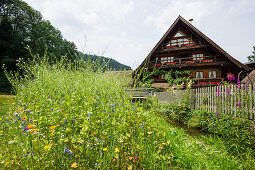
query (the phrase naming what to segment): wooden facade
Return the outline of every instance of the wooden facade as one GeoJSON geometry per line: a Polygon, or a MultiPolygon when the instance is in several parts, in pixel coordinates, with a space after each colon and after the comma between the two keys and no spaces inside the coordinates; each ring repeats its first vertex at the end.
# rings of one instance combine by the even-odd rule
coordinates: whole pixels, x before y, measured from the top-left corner
{"type": "MultiPolygon", "coordinates": [[[[214,84],[218,84],[226,79],[227,74],[231,73],[236,76],[242,71],[247,72],[251,69],[232,57],[220,47],[191,24],[182,17],[180,15],[156,45],[150,53],[142,63],[134,72],[138,72],[142,67],[146,67],[150,71],[156,68],[164,69],[166,72],[171,69],[182,71],[182,70],[186,70],[191,71],[191,78],[197,78],[197,84],[207,84],[209,85],[214,84]]],[[[154,78],[154,82],[166,82],[164,75],[160,75],[154,78]]]]}

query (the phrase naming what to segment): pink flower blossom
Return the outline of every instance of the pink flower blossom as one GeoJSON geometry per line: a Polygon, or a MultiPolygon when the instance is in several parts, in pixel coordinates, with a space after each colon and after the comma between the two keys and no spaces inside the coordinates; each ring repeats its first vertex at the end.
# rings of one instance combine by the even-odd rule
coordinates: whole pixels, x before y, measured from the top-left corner
{"type": "Polygon", "coordinates": [[[230,92],[229,88],[227,88],[227,89],[227,93],[229,96],[230,92]]]}
{"type": "Polygon", "coordinates": [[[219,113],[217,109],[216,111],[216,117],[218,118],[219,117],[219,113]]]}

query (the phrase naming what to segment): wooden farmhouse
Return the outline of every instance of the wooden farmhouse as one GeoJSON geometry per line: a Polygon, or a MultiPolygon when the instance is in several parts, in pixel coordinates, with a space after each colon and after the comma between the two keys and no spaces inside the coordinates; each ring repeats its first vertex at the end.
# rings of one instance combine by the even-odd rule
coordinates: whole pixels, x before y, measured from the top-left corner
{"type": "MultiPolygon", "coordinates": [[[[251,69],[232,57],[225,51],[209,38],[192,25],[190,22],[186,21],[183,17],[179,16],[159,41],[142,63],[135,71],[137,74],[141,68],[146,68],[146,70],[151,71],[156,68],[162,69],[166,72],[170,70],[170,69],[182,71],[184,70],[191,71],[191,78],[196,78],[197,82],[193,85],[205,85],[218,84],[225,80],[228,73],[232,73],[236,76],[241,72],[247,72],[251,69]]],[[[154,83],[167,83],[164,78],[165,74],[161,74],[163,75],[153,76],[154,83]]]]}

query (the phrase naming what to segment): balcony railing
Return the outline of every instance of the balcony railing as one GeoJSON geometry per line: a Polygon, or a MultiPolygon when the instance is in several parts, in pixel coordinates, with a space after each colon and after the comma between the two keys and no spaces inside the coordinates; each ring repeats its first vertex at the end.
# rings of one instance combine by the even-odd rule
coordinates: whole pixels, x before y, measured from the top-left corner
{"type": "Polygon", "coordinates": [[[221,57],[216,55],[214,56],[204,56],[199,59],[201,60],[194,60],[194,58],[192,57],[179,58],[175,58],[169,61],[168,62],[159,60],[155,61],[155,60],[150,62],[150,66],[163,67],[165,68],[166,67],[185,66],[184,65],[186,66],[199,64],[203,64],[207,65],[211,63],[223,63],[226,61],[218,57],[221,57]]]}
{"type": "Polygon", "coordinates": [[[161,45],[161,47],[160,51],[165,51],[176,50],[180,50],[190,48],[196,48],[204,46],[204,44],[200,42],[202,41],[200,40],[195,40],[191,41],[189,40],[187,41],[183,41],[179,43],[165,43],[161,45]]]}

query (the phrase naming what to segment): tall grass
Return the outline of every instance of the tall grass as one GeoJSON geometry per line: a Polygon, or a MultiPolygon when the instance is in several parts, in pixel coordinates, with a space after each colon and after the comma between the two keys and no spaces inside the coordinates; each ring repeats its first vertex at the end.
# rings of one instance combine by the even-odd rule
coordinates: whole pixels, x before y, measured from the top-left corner
{"type": "Polygon", "coordinates": [[[102,68],[92,63],[69,63],[64,59],[55,64],[51,64],[45,59],[35,59],[27,63],[19,63],[22,75],[15,73],[7,74],[17,94],[8,114],[0,118],[0,139],[2,143],[0,147],[0,166],[4,168],[23,169],[68,169],[72,168],[87,169],[165,169],[176,168],[197,169],[242,168],[251,166],[242,162],[237,158],[227,154],[224,150],[217,150],[212,146],[190,137],[182,130],[172,127],[162,118],[156,117],[152,110],[144,110],[142,103],[134,103],[126,97],[124,90],[128,80],[116,75],[108,75],[103,73],[102,68]]]}

